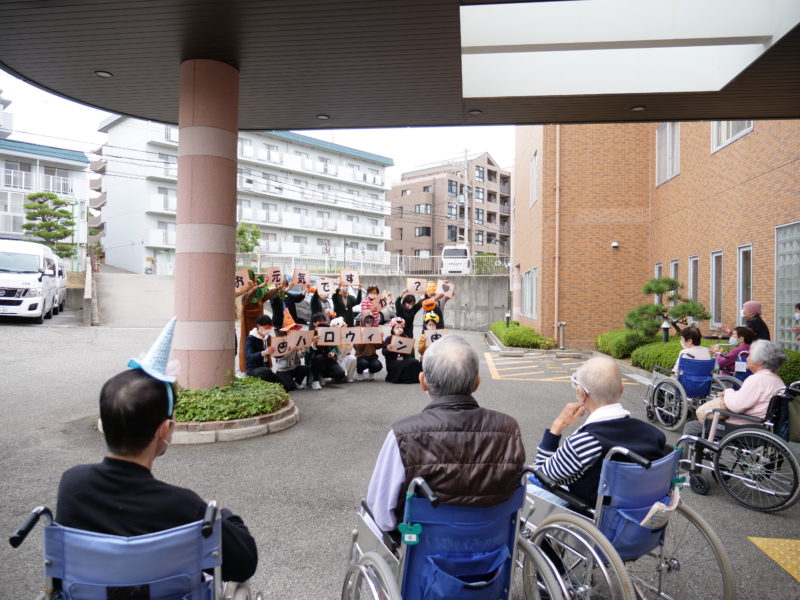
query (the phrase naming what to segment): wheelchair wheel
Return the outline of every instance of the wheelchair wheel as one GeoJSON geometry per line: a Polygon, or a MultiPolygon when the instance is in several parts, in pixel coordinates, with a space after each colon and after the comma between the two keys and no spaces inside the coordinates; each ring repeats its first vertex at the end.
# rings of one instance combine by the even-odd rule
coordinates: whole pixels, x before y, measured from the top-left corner
{"type": "Polygon", "coordinates": [[[732,432],[724,437],[720,444],[719,452],[714,456],[714,471],[718,482],[728,494],[738,502],[749,508],[765,512],[773,512],[783,510],[793,505],[800,495],[800,487],[798,480],[800,473],[800,465],[788,446],[777,436],[764,430],[753,428],[744,428],[732,432]]]}
{"type": "Polygon", "coordinates": [[[742,382],[735,377],[727,375],[717,375],[712,378],[712,382],[709,395],[713,396],[723,392],[726,389],[731,389],[738,390],[741,386],[742,382]]]}
{"type": "Polygon", "coordinates": [[[627,569],[635,587],[638,597],[644,600],[665,599],[722,599],[727,600],[735,598],[735,589],[732,569],[721,541],[697,512],[681,503],[670,517],[661,546],[635,560],[626,563],[627,569]]]}
{"type": "Polygon", "coordinates": [[[690,489],[695,493],[699,495],[707,495],[709,491],[709,483],[707,479],[702,474],[696,473],[690,473],[690,489]]]}
{"type": "Polygon", "coordinates": [[[554,564],[569,598],[576,600],[636,600],[636,594],[623,562],[616,551],[605,536],[589,521],[578,515],[570,513],[558,513],[545,518],[538,526],[531,539],[554,564]]]}
{"type": "Polygon", "coordinates": [[[653,390],[652,406],[656,422],[665,429],[672,431],[679,429],[686,422],[688,411],[688,401],[684,390],[680,383],[671,379],[665,379],[658,382],[653,390]]]}
{"type": "Polygon", "coordinates": [[[402,600],[398,584],[395,580],[391,570],[384,560],[376,552],[366,552],[357,563],[351,565],[346,575],[342,590],[341,600],[402,600]]]}
{"type": "Polygon", "coordinates": [[[562,581],[555,566],[539,547],[524,539],[520,539],[518,545],[521,555],[521,568],[517,568],[523,579],[522,583],[525,600],[567,600],[569,597],[562,581]]]}

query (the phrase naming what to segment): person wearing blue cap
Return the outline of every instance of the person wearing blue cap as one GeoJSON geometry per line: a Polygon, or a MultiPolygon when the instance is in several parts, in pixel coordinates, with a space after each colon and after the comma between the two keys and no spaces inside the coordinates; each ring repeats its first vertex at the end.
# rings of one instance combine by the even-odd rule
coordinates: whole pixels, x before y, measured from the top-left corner
{"type": "MultiPolygon", "coordinates": [[[[151,471],[155,459],[165,453],[170,443],[174,424],[175,392],[173,388],[175,376],[168,373],[168,359],[175,322],[173,318],[146,356],[141,360],[132,359],[128,365],[130,369],[116,375],[103,384],[100,394],[100,424],[109,451],[101,463],[74,466],[63,474],[58,489],[56,521],[63,526],[95,532],[129,537],[161,531],[203,519],[207,504],[196,492],[155,479],[151,471]]],[[[245,582],[254,574],[259,559],[255,541],[240,517],[223,507],[221,532],[223,557],[222,576],[225,581],[245,582]]]]}

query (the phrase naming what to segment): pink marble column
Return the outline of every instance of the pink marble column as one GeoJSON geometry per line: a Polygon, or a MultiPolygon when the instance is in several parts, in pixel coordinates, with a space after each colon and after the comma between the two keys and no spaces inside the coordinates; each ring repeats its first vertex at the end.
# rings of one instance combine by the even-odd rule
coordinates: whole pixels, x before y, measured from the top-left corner
{"type": "Polygon", "coordinates": [[[234,366],[234,324],[233,277],[235,262],[236,196],[239,74],[235,68],[220,62],[209,60],[189,60],[181,64],[180,78],[178,187],[176,241],[175,307],[177,319],[172,355],[181,362],[179,384],[188,389],[201,389],[224,384],[232,378],[234,366]]]}

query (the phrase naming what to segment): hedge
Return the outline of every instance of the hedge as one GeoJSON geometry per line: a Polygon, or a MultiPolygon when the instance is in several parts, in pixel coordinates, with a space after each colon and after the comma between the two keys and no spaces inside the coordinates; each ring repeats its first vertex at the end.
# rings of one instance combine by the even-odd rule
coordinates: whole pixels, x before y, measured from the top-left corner
{"type": "Polygon", "coordinates": [[[175,412],[176,421],[189,422],[226,421],[273,413],[286,405],[289,400],[289,395],[280,384],[266,382],[257,378],[249,377],[235,380],[224,386],[200,390],[179,389],[175,412]]]}
{"type": "Polygon", "coordinates": [[[778,374],[787,386],[788,385],[796,381],[800,381],[800,352],[785,349],[784,351],[787,355],[788,359],[779,370],[778,374]]]}
{"type": "Polygon", "coordinates": [[[538,333],[531,328],[522,326],[517,321],[510,321],[508,329],[505,325],[505,321],[499,321],[491,324],[490,328],[492,331],[505,346],[544,349],[551,349],[556,347],[555,339],[547,338],[538,333]]]}
{"type": "Polygon", "coordinates": [[[655,341],[655,337],[649,337],[635,331],[626,329],[620,329],[607,332],[602,334],[596,338],[596,344],[599,351],[610,355],[615,358],[627,358],[636,348],[655,341]]]}

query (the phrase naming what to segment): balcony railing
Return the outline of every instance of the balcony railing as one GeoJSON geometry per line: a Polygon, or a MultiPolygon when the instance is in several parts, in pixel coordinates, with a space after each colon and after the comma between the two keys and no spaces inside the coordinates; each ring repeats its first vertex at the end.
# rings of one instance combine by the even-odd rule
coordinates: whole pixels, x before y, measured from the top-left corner
{"type": "Polygon", "coordinates": [[[154,212],[175,213],[177,209],[177,197],[161,194],[156,194],[151,197],[150,206],[150,210],[154,212]]]}
{"type": "Polygon", "coordinates": [[[501,224],[499,227],[499,231],[502,233],[509,234],[510,232],[510,226],[501,224]]]}
{"type": "Polygon", "coordinates": [[[154,229],[149,231],[149,242],[148,246],[165,247],[175,247],[176,239],[176,232],[169,230],[154,229]]]}
{"type": "Polygon", "coordinates": [[[10,188],[25,189],[32,190],[33,177],[33,173],[6,169],[4,175],[4,186],[10,188]]]}
{"type": "Polygon", "coordinates": [[[508,204],[501,204],[500,207],[500,213],[506,215],[510,215],[510,205],[508,204]]]}
{"type": "Polygon", "coordinates": [[[51,192],[58,194],[71,194],[73,190],[72,183],[70,178],[50,175],[44,175],[42,178],[42,188],[44,191],[51,192]]]}

